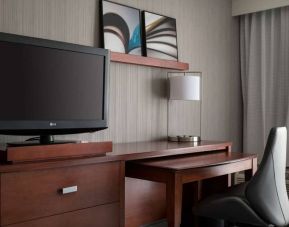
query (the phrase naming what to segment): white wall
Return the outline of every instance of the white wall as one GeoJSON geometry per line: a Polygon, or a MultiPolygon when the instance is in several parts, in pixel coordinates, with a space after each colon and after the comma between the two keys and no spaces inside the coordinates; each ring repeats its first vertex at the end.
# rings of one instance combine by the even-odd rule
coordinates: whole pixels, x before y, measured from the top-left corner
{"type": "Polygon", "coordinates": [[[234,16],[251,13],[265,10],[269,9],[276,8],[289,5],[289,0],[232,0],[232,15],[234,16]]]}

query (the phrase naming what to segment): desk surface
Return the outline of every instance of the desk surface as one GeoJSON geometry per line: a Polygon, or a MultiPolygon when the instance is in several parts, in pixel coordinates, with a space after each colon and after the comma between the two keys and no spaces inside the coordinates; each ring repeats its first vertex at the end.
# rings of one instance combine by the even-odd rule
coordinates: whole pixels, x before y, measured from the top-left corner
{"type": "Polygon", "coordinates": [[[197,143],[191,142],[177,142],[159,141],[141,142],[127,143],[123,143],[113,144],[113,151],[106,154],[107,156],[114,157],[118,157],[125,161],[132,160],[151,158],[161,157],[186,154],[196,153],[208,151],[223,150],[230,151],[232,143],[231,142],[211,141],[204,141],[206,140],[197,143]]]}
{"type": "Polygon", "coordinates": [[[165,169],[178,170],[182,170],[190,168],[197,168],[206,167],[231,163],[249,160],[257,156],[253,154],[245,154],[237,152],[215,152],[211,153],[207,153],[186,155],[170,157],[150,159],[148,160],[141,160],[131,162],[144,167],[155,167],[165,169]]]}
{"type": "MultiPolygon", "coordinates": [[[[180,143],[176,142],[160,141],[153,142],[145,142],[123,143],[113,144],[113,148],[112,152],[105,153],[98,156],[90,157],[77,158],[69,159],[49,160],[44,163],[35,162],[27,163],[12,164],[2,163],[0,165],[0,172],[10,172],[19,171],[23,169],[30,170],[42,168],[52,168],[74,166],[74,165],[89,164],[112,161],[125,161],[145,159],[151,158],[171,156],[211,151],[219,150],[230,151],[232,143],[231,142],[209,141],[202,141],[198,143],[188,142],[184,142],[180,143]]],[[[45,146],[42,147],[45,149],[45,146]]]]}

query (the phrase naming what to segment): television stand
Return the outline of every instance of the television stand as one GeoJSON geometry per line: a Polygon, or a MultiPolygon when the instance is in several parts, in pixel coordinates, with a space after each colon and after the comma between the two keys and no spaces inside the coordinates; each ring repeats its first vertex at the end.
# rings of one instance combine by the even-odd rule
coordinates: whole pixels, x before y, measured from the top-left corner
{"type": "Polygon", "coordinates": [[[40,144],[53,144],[55,140],[54,141],[54,136],[52,135],[40,135],[40,136],[39,140],[40,144]]]}
{"type": "Polygon", "coordinates": [[[102,142],[80,143],[53,144],[45,145],[36,145],[36,141],[27,141],[26,146],[9,146],[7,143],[6,147],[0,148],[0,163],[11,163],[32,162],[52,160],[63,159],[79,158],[83,158],[95,156],[104,156],[108,152],[112,152],[112,141],[102,142]],[[30,142],[35,143],[35,145],[28,146],[30,142]]]}
{"type": "Polygon", "coordinates": [[[73,143],[81,143],[81,141],[73,140],[54,140],[54,136],[52,135],[41,135],[38,137],[33,137],[25,141],[17,142],[11,142],[7,143],[8,146],[13,147],[31,146],[46,145],[66,144],[73,143]]]}
{"type": "Polygon", "coordinates": [[[54,226],[63,227],[67,226],[72,227],[90,227],[94,226],[115,227],[124,227],[124,191],[125,175],[124,163],[122,160],[111,157],[106,157],[105,154],[112,151],[112,142],[101,143],[71,144],[54,145],[44,146],[18,147],[8,148],[7,154],[12,151],[11,155],[16,159],[16,163],[0,163],[1,193],[1,215],[0,226],[52,227],[54,226]],[[49,156],[44,157],[46,149],[49,156]]]}

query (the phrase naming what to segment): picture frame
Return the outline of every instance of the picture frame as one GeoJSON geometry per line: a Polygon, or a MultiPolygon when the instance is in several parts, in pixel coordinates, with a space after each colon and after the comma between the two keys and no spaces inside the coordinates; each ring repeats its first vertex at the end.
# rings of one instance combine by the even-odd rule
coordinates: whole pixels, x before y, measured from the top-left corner
{"type": "Polygon", "coordinates": [[[147,11],[142,11],[143,32],[142,30],[143,36],[144,56],[163,59],[167,60],[171,60],[178,61],[178,55],[177,34],[176,19],[170,17],[155,13],[147,11]]]}
{"type": "Polygon", "coordinates": [[[100,10],[101,8],[101,21],[102,47],[108,49],[115,52],[129,54],[138,55],[142,56],[143,54],[142,28],[141,17],[141,10],[139,9],[121,4],[106,0],[102,0],[100,10]]]}

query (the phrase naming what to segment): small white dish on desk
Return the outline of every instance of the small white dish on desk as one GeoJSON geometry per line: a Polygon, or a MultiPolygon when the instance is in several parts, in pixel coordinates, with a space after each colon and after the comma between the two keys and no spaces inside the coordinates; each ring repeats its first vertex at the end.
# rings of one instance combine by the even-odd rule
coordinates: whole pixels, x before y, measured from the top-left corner
{"type": "Polygon", "coordinates": [[[174,142],[197,142],[201,141],[201,140],[200,136],[184,135],[182,136],[169,136],[168,139],[169,141],[174,142]]]}

